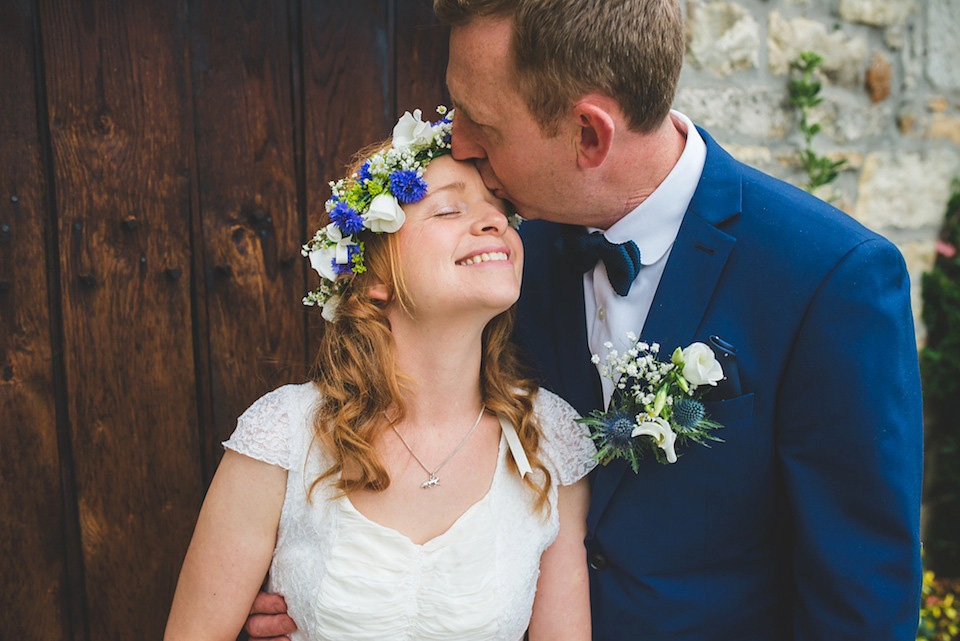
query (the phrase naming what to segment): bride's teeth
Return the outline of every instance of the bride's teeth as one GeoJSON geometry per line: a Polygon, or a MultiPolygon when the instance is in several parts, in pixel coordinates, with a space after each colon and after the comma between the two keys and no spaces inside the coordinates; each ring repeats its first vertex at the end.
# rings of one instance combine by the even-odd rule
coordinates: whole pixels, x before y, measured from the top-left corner
{"type": "Polygon", "coordinates": [[[475,263],[474,262],[472,258],[467,258],[465,262],[467,265],[471,265],[475,263]]]}
{"type": "Polygon", "coordinates": [[[490,260],[490,254],[486,253],[482,253],[481,256],[481,257],[483,261],[487,261],[490,260]]]}

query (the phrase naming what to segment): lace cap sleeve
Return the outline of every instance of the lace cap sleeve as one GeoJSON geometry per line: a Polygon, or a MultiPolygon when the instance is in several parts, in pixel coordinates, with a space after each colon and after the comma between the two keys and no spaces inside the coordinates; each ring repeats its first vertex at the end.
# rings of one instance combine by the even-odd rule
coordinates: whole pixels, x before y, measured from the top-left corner
{"type": "Polygon", "coordinates": [[[243,412],[237,420],[237,427],[229,439],[222,443],[223,447],[258,460],[290,470],[291,460],[291,425],[298,413],[297,385],[285,385],[262,396],[243,412]]]}
{"type": "Polygon", "coordinates": [[[541,446],[542,458],[555,475],[560,485],[570,485],[589,473],[596,465],[595,455],[596,449],[590,439],[587,427],[575,421],[579,416],[576,410],[560,397],[542,388],[538,393],[535,403],[535,409],[539,419],[543,435],[541,446]]]}

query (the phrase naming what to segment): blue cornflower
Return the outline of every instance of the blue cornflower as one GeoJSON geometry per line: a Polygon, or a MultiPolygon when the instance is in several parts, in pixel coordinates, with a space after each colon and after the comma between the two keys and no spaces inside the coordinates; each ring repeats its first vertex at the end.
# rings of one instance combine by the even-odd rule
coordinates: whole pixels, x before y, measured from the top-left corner
{"type": "Polygon", "coordinates": [[[339,276],[354,273],[354,256],[362,249],[357,245],[350,245],[348,248],[348,259],[346,263],[342,264],[338,264],[335,257],[331,259],[331,264],[335,272],[339,276]]]}
{"type": "Polygon", "coordinates": [[[357,173],[358,173],[358,178],[357,182],[362,183],[372,177],[370,171],[370,165],[369,161],[365,161],[361,166],[357,173]]]}
{"type": "Polygon", "coordinates": [[[398,170],[390,174],[390,191],[400,203],[405,204],[417,202],[425,196],[427,191],[427,185],[415,170],[398,170]]]}
{"type": "Polygon", "coordinates": [[[343,235],[351,235],[359,232],[364,228],[363,221],[359,214],[346,203],[342,201],[337,201],[330,213],[330,219],[340,230],[343,235]]]}

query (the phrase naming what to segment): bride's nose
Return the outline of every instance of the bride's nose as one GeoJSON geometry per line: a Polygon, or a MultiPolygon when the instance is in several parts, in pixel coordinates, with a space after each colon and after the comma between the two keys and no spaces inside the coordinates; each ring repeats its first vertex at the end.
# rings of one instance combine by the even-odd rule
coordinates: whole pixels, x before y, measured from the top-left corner
{"type": "Polygon", "coordinates": [[[472,231],[476,234],[491,234],[499,236],[503,234],[509,224],[506,215],[491,204],[485,204],[482,211],[474,222],[472,231]]]}

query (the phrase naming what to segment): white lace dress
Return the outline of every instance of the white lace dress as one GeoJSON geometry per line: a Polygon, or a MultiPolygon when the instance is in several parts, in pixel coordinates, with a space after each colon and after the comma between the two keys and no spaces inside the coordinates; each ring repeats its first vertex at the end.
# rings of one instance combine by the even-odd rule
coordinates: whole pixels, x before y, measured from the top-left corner
{"type": "Polygon", "coordinates": [[[528,625],[539,572],[540,555],[558,535],[557,484],[572,484],[594,467],[594,449],[583,426],[573,421],[578,415],[565,401],[545,390],[540,391],[534,405],[543,433],[540,458],[552,473],[549,518],[532,511],[533,494],[508,464],[508,440],[501,434],[498,465],[489,492],[462,515],[447,531],[420,546],[396,531],[368,520],[345,498],[334,498],[330,486],[318,487],[308,503],[307,488],[328,463],[318,446],[311,447],[313,409],[319,397],[315,387],[311,383],[285,386],[263,396],[241,415],[235,432],[224,446],[247,456],[283,467],[289,471],[268,590],[282,594],[299,629],[291,638],[310,641],[476,640],[519,641],[528,625]]]}

